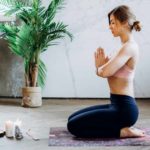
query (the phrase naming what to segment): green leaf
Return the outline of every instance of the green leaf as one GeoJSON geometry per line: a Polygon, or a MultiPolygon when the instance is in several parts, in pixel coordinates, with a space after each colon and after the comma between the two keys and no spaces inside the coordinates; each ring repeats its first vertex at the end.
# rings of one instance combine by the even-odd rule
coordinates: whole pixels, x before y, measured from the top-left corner
{"type": "Polygon", "coordinates": [[[47,9],[45,12],[44,16],[42,16],[46,19],[46,23],[50,23],[52,21],[56,14],[58,10],[62,9],[64,5],[64,0],[52,0],[47,9]]]}
{"type": "Polygon", "coordinates": [[[41,59],[40,58],[39,64],[39,68],[38,81],[38,85],[43,88],[44,88],[45,83],[46,79],[46,74],[47,70],[45,65],[41,59]]]}
{"type": "Polygon", "coordinates": [[[31,78],[31,71],[29,65],[34,64],[38,64],[39,68],[38,69],[38,85],[44,88],[46,76],[46,67],[44,63],[40,59],[40,53],[42,53],[47,50],[49,46],[53,46],[59,44],[57,40],[63,38],[67,35],[72,41],[73,36],[67,29],[68,26],[66,25],[62,22],[54,22],[53,20],[57,12],[63,8],[64,4],[64,0],[51,0],[50,4],[49,4],[48,8],[46,8],[41,4],[41,0],[0,0],[0,4],[1,4],[6,8],[7,8],[5,12],[6,12],[7,15],[16,15],[19,20],[19,22],[12,24],[14,23],[8,23],[0,24],[0,30],[2,33],[1,38],[5,38],[8,42],[10,48],[13,53],[17,55],[23,57],[24,61],[25,72],[28,77],[29,81],[31,78]]]}
{"type": "Polygon", "coordinates": [[[19,13],[22,9],[31,9],[32,0],[0,0],[1,10],[2,10],[7,14],[4,14],[9,16],[10,16],[10,15],[19,13]]]}

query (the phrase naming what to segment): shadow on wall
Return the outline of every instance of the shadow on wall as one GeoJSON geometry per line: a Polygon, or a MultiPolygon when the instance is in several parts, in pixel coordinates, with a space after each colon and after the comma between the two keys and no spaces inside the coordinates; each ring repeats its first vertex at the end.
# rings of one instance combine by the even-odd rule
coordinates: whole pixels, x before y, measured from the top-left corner
{"type": "Polygon", "coordinates": [[[23,73],[24,72],[23,67],[23,60],[15,55],[9,50],[8,45],[6,41],[2,39],[0,39],[0,96],[10,96],[12,97],[21,96],[21,88],[22,88],[24,84],[23,73]]]}

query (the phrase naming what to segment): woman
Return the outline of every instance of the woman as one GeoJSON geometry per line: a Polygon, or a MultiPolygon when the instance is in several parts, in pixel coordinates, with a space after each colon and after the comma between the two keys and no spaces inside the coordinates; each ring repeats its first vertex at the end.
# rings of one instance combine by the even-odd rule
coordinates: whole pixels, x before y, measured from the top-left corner
{"type": "Polygon", "coordinates": [[[136,17],[131,11],[129,7],[124,5],[115,8],[108,14],[109,24],[110,29],[114,37],[120,37],[122,45],[122,47],[117,51],[115,55],[110,58],[106,57],[103,48],[98,48],[95,54],[95,58],[96,74],[101,77],[107,78],[110,90],[110,96],[111,104],[100,105],[96,106],[92,106],[78,111],[74,113],[69,117],[67,126],[69,131],[74,135],[78,137],[106,137],[111,138],[115,137],[119,138],[136,137],[141,137],[145,135],[145,134],[142,130],[131,127],[134,125],[138,118],[139,111],[134,96],[133,82],[135,70],[139,55],[138,45],[134,39],[132,34],[132,30],[141,31],[140,21],[136,21],[136,17]]]}

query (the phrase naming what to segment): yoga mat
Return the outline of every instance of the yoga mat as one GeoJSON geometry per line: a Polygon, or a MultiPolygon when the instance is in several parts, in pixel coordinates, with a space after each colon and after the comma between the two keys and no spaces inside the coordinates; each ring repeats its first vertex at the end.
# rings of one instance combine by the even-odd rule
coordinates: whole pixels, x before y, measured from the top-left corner
{"type": "Polygon", "coordinates": [[[76,147],[81,147],[98,146],[150,146],[150,128],[139,128],[146,132],[146,136],[145,137],[135,138],[78,138],[70,134],[65,127],[52,127],[54,128],[50,128],[49,139],[49,146],[60,146],[71,147],[69,146],[76,147]]]}

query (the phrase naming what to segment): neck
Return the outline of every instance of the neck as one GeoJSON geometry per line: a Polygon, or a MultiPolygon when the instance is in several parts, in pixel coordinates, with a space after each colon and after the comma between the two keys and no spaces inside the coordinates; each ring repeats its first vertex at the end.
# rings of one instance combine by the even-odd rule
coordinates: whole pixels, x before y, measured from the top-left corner
{"type": "Polygon", "coordinates": [[[131,33],[127,32],[128,33],[125,33],[121,35],[120,34],[121,43],[123,44],[129,41],[132,41],[134,39],[131,33]]]}

